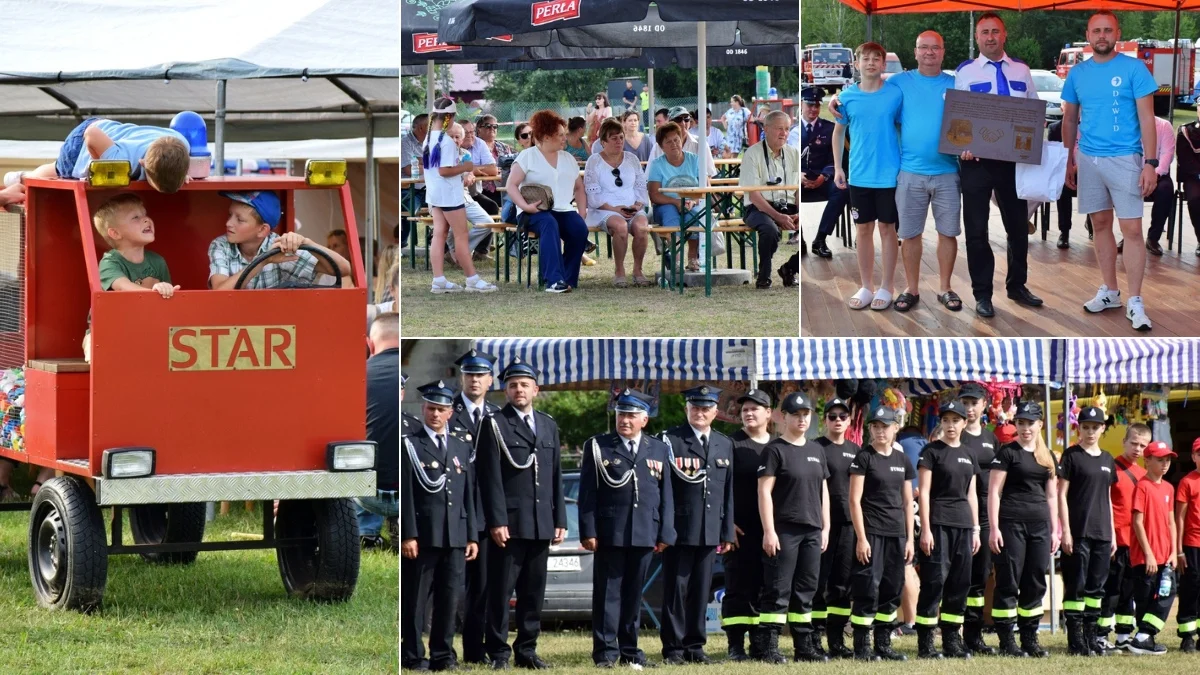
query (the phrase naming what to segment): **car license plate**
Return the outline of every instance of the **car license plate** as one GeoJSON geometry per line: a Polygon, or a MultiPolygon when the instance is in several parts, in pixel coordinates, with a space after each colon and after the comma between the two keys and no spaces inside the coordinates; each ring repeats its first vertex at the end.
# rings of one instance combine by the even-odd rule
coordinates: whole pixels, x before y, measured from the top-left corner
{"type": "Polygon", "coordinates": [[[581,562],[579,556],[555,556],[548,559],[548,571],[581,571],[581,562]]]}

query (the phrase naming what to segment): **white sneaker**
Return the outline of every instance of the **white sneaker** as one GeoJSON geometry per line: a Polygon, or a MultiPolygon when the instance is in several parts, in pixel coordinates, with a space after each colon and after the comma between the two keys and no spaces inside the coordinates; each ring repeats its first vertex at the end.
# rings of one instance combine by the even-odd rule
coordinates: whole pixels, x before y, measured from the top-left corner
{"type": "Polygon", "coordinates": [[[10,187],[21,182],[21,180],[25,172],[23,171],[12,171],[6,173],[4,177],[3,183],[5,187],[10,187]]]}
{"type": "Polygon", "coordinates": [[[434,294],[456,293],[462,291],[463,287],[448,280],[442,283],[435,282],[432,284],[431,291],[434,294]]]}
{"type": "Polygon", "coordinates": [[[1144,305],[1141,297],[1131,297],[1126,312],[1126,317],[1131,321],[1132,325],[1136,330],[1144,332],[1151,330],[1152,326],[1151,322],[1145,312],[1144,305]]]}
{"type": "Polygon", "coordinates": [[[1086,310],[1091,313],[1099,313],[1107,309],[1121,307],[1120,294],[1119,290],[1115,291],[1111,290],[1105,285],[1101,285],[1095,297],[1083,305],[1086,310]]]}
{"type": "Polygon", "coordinates": [[[475,292],[482,293],[493,292],[498,289],[495,285],[485,281],[481,278],[477,278],[474,283],[468,283],[465,287],[466,292],[475,292]]]}

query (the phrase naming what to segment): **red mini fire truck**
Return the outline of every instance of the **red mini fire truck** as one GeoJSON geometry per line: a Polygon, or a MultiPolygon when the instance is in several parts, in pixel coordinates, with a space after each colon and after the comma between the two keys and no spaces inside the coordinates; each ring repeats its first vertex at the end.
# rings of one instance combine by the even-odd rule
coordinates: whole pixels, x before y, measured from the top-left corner
{"type": "MultiPolygon", "coordinates": [[[[152,561],[190,564],[202,550],[274,548],[285,587],[290,594],[321,600],[345,600],[354,592],[359,569],[359,545],[352,497],[375,495],[375,447],[365,439],[364,270],[344,162],[311,163],[307,177],[274,176],[209,178],[188,183],[178,194],[160,194],[143,181],[129,184],[128,163],[95,162],[91,180],[25,179],[27,196],[22,223],[21,310],[0,336],[1,367],[23,369],[25,390],[20,441],[0,446],[0,456],[62,472],[42,486],[31,504],[0,504],[5,509],[30,509],[28,563],[37,600],[43,607],[91,610],[102,605],[109,554],[140,554],[152,561]],[[217,192],[232,190],[275,190],[284,208],[279,232],[293,229],[296,192],[326,190],[351,248],[352,279],[324,286],[258,290],[208,291],[208,243],[224,233],[229,201],[217,192]],[[102,292],[97,263],[107,248],[92,226],[92,211],[123,190],[136,192],[157,224],[153,250],[166,259],[179,290],[169,301],[154,293],[102,292]],[[260,541],[204,542],[205,502],[262,500],[264,533],[260,541]],[[81,340],[91,313],[91,363],[83,360],[81,340]],[[132,544],[122,536],[122,512],[129,513],[132,544]],[[110,508],[111,535],[108,539],[102,508],[110,508]]],[[[266,253],[250,265],[265,264],[266,253]]]]}
{"type": "MultiPolygon", "coordinates": [[[[1146,64],[1159,88],[1155,96],[1155,115],[1163,115],[1167,113],[1170,96],[1181,97],[1192,93],[1194,81],[1193,67],[1195,50],[1190,40],[1179,40],[1179,46],[1173,48],[1170,42],[1141,39],[1116,42],[1115,51],[1136,58],[1146,64]],[[1177,59],[1178,66],[1172,90],[1172,59],[1177,59]]],[[[1056,69],[1058,76],[1065,79],[1071,67],[1092,57],[1094,51],[1087,42],[1077,42],[1065,46],[1060,53],[1056,69]]]]}

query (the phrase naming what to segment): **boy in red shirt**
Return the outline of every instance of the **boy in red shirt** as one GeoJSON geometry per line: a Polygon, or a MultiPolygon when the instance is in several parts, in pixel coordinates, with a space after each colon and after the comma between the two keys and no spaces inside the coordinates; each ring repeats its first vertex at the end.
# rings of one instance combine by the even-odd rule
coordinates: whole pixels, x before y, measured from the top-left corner
{"type": "Polygon", "coordinates": [[[1125,649],[1136,626],[1133,603],[1134,579],[1130,569],[1130,546],[1133,541],[1131,524],[1133,492],[1138,481],[1146,475],[1146,471],[1137,463],[1144,450],[1152,439],[1151,429],[1144,424],[1136,423],[1128,426],[1123,443],[1123,454],[1115,459],[1117,480],[1110,489],[1114,526],[1114,537],[1117,544],[1117,550],[1111,561],[1106,587],[1106,595],[1099,624],[1100,628],[1099,651],[1106,652],[1115,648],[1107,639],[1107,632],[1115,628],[1117,635],[1116,649],[1125,649]]]}
{"type": "Polygon", "coordinates": [[[1130,546],[1130,562],[1135,580],[1139,580],[1136,605],[1142,615],[1137,634],[1127,647],[1132,653],[1158,655],[1166,653],[1166,646],[1155,643],[1154,636],[1163,628],[1175,595],[1173,567],[1176,557],[1177,530],[1173,512],[1174,487],[1162,479],[1176,455],[1161,441],[1154,441],[1145,449],[1146,476],[1137,483],[1133,498],[1133,529],[1137,544],[1130,546]],[[1166,584],[1166,593],[1161,587],[1166,584]]]}
{"type": "MultiPolygon", "coordinates": [[[[1200,610],[1200,468],[1191,472],[1181,480],[1177,489],[1176,514],[1178,536],[1177,551],[1177,567],[1179,575],[1179,604],[1177,610],[1178,633],[1181,638],[1180,651],[1187,653],[1196,652],[1197,620],[1200,610]]],[[[1195,439],[1192,448],[1192,460],[1200,467],[1200,439],[1195,439]]]]}

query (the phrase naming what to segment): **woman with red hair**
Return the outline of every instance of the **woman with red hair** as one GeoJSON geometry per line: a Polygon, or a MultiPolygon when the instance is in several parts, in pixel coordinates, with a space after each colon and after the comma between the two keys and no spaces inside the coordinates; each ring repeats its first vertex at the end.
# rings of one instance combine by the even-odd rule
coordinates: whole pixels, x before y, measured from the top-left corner
{"type": "Polygon", "coordinates": [[[513,163],[505,191],[521,213],[517,223],[539,234],[539,268],[548,293],[565,293],[578,286],[580,264],[587,242],[588,230],[585,221],[587,202],[583,184],[575,158],[565,150],[567,122],[553,111],[544,110],[536,112],[529,121],[534,146],[521,152],[513,163]],[[527,185],[539,185],[547,188],[553,203],[548,210],[539,210],[540,201],[526,202],[519,189],[527,185]]]}

